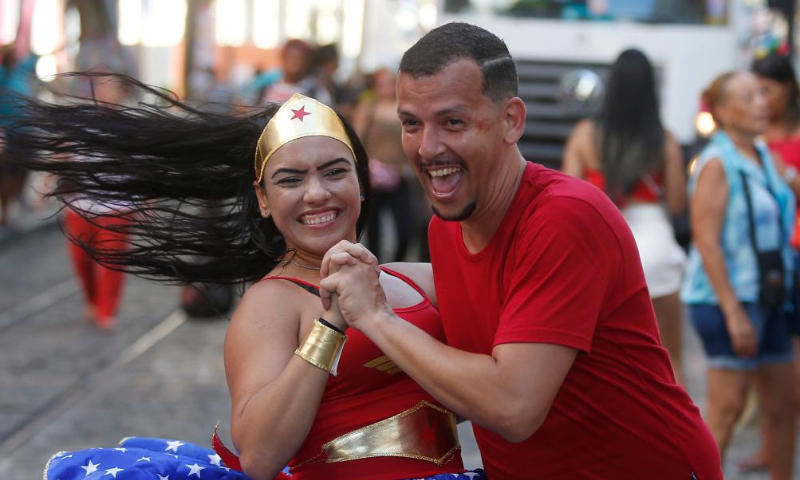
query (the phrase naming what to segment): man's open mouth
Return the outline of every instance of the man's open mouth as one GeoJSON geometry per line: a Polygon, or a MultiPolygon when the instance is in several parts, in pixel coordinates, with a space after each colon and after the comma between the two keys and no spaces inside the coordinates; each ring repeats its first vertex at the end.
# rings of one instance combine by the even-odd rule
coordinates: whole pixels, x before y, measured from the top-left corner
{"type": "Polygon", "coordinates": [[[430,180],[433,191],[436,196],[447,196],[453,193],[457,187],[463,175],[464,171],[463,167],[455,165],[446,165],[426,168],[426,171],[430,177],[430,180]]]}

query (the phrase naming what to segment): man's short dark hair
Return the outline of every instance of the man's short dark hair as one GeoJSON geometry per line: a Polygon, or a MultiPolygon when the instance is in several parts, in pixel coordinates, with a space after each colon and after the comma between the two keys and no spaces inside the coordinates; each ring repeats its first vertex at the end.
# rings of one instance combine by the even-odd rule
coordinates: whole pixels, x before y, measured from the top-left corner
{"type": "Polygon", "coordinates": [[[481,69],[483,80],[483,94],[497,103],[518,95],[518,80],[515,64],[504,42],[494,34],[478,26],[459,22],[452,22],[436,28],[425,35],[403,55],[399,69],[401,73],[410,75],[415,79],[436,74],[448,65],[463,59],[472,59],[481,69]]]}

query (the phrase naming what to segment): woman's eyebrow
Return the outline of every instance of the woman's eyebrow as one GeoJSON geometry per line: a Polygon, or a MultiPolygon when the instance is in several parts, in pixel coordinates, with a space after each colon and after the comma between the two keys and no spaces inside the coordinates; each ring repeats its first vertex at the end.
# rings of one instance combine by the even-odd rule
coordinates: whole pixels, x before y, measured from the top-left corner
{"type": "Polygon", "coordinates": [[[350,164],[349,160],[343,157],[340,157],[325,163],[319,166],[317,169],[322,169],[327,168],[338,163],[344,162],[345,163],[349,165],[350,164]]]}
{"type": "Polygon", "coordinates": [[[277,175],[284,173],[289,174],[302,174],[307,173],[308,170],[298,169],[285,168],[281,168],[277,170],[276,170],[271,177],[272,178],[274,179],[277,175]]]}
{"type": "MultiPolygon", "coordinates": [[[[304,174],[308,172],[308,169],[300,169],[284,168],[280,168],[274,172],[271,178],[274,178],[278,175],[283,173],[290,174],[304,174]]],[[[350,164],[349,160],[343,157],[341,157],[320,165],[317,169],[323,169],[339,163],[343,163],[350,164]]]]}

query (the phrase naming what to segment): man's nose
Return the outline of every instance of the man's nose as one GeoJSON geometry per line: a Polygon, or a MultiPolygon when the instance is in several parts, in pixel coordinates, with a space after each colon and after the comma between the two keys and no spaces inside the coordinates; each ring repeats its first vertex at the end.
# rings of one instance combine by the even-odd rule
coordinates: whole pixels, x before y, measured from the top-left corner
{"type": "Polygon", "coordinates": [[[432,128],[425,128],[422,133],[421,140],[419,147],[419,154],[422,159],[433,159],[445,151],[438,129],[432,128]]]}

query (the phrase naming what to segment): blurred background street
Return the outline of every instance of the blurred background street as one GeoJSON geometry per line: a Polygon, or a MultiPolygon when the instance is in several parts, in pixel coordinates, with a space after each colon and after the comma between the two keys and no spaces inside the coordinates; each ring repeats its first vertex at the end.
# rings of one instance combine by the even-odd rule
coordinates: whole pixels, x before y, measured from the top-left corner
{"type": "MultiPolygon", "coordinates": [[[[598,113],[615,59],[626,48],[636,47],[652,61],[663,126],[679,144],[684,170],[691,174],[698,155],[717,127],[708,104],[700,99],[704,87],[725,70],[748,69],[753,61],[771,55],[786,56],[797,67],[796,0],[73,0],[0,0],[0,118],[17,95],[59,102],[56,91],[82,96],[91,94],[89,83],[58,75],[76,70],[123,73],[168,90],[199,108],[232,115],[250,106],[282,101],[296,91],[322,99],[350,119],[369,152],[375,205],[364,242],[385,262],[427,260],[426,228],[431,212],[398,146],[398,136],[384,134],[400,128],[395,115],[394,76],[401,54],[428,30],[452,20],[479,24],[503,38],[517,63],[521,96],[529,110],[520,150],[527,160],[562,169],[566,143],[577,123],[598,113]]],[[[58,222],[58,205],[41,197],[53,189],[53,178],[0,169],[0,479],[39,479],[48,457],[59,451],[113,445],[126,436],[149,436],[178,439],[208,446],[215,423],[221,420],[220,435],[227,444],[230,403],[221,361],[227,318],[190,318],[181,307],[182,290],[126,276],[117,314],[92,322],[58,222]]],[[[759,449],[761,425],[757,402],[750,401],[727,454],[726,479],[768,480],[766,472],[741,472],[736,465],[759,449]]],[[[707,410],[706,356],[691,323],[684,315],[682,360],[686,388],[703,413],[707,410]]],[[[482,465],[469,425],[461,424],[463,454],[468,468],[482,465]]],[[[686,208],[670,217],[677,242],[686,249],[691,239],[686,208]]],[[[795,479],[800,479],[800,452],[795,452],[795,479]]],[[[0,155],[14,153],[2,141],[0,155]]]]}

